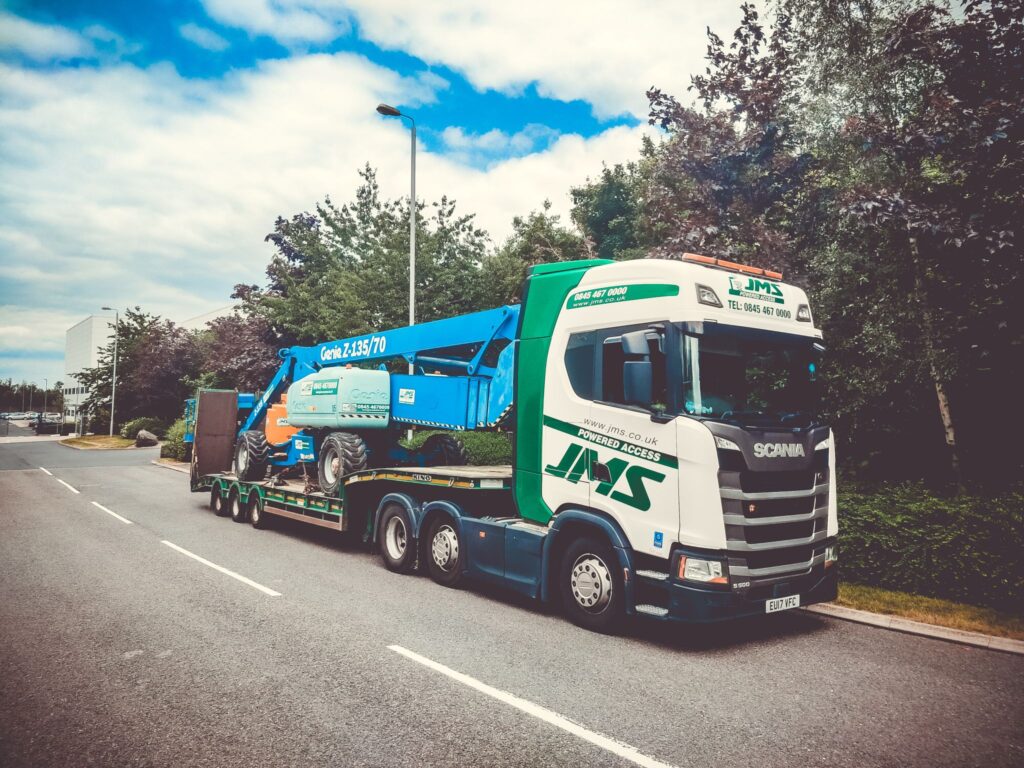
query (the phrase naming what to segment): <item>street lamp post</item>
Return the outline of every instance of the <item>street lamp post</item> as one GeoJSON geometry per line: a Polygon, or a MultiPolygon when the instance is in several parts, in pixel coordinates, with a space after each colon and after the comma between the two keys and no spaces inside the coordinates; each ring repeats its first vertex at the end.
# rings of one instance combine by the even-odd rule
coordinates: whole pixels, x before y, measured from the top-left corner
{"type": "Polygon", "coordinates": [[[112,372],[112,384],[111,407],[109,431],[109,435],[113,437],[115,414],[116,378],[117,374],[118,346],[118,335],[119,315],[118,310],[104,306],[101,310],[108,311],[115,311],[114,338],[115,343],[114,348],[112,372]]]}
{"type": "Polygon", "coordinates": [[[41,418],[40,423],[46,419],[47,410],[48,386],[48,379],[44,377],[44,409],[41,418]]]}

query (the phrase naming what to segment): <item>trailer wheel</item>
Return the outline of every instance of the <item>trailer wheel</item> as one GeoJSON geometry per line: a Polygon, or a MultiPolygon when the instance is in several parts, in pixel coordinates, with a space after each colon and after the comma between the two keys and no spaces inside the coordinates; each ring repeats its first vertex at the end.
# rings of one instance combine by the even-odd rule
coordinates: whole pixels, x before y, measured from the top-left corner
{"type": "Polygon", "coordinates": [[[225,516],[228,514],[227,505],[221,494],[219,485],[215,484],[212,489],[209,506],[211,510],[218,516],[225,516]]]}
{"type": "Polygon", "coordinates": [[[321,490],[329,496],[337,496],[344,477],[352,473],[365,469],[367,464],[367,448],[362,438],[352,433],[335,432],[328,435],[320,448],[318,462],[318,477],[321,490]]]}
{"type": "Polygon", "coordinates": [[[270,515],[265,514],[263,501],[257,493],[254,492],[250,494],[250,501],[248,505],[248,519],[253,528],[260,530],[265,529],[269,526],[270,515]]]}
{"type": "Polygon", "coordinates": [[[270,447],[263,432],[256,430],[250,430],[241,434],[236,445],[234,460],[234,470],[237,477],[244,481],[261,480],[265,478],[269,461],[270,447]]]}
{"type": "Polygon", "coordinates": [[[433,434],[428,437],[418,452],[423,466],[466,466],[469,462],[468,454],[463,442],[450,435],[444,434],[433,434]]]}
{"type": "Polygon", "coordinates": [[[247,521],[248,515],[248,505],[242,502],[240,493],[234,491],[230,498],[229,504],[231,517],[234,522],[239,523],[243,523],[247,521]]]}
{"type": "Polygon", "coordinates": [[[611,634],[619,629],[624,619],[624,580],[617,558],[611,546],[600,538],[582,537],[571,542],[563,554],[559,571],[559,586],[564,610],[568,618],[577,625],[594,631],[611,634]]]}
{"type": "Polygon", "coordinates": [[[416,560],[415,544],[412,534],[412,527],[407,512],[400,504],[393,503],[386,506],[380,518],[380,532],[379,541],[382,560],[388,569],[397,573],[410,573],[414,567],[416,560]]]}
{"type": "Polygon", "coordinates": [[[436,583],[449,587],[457,587],[463,578],[466,550],[454,521],[449,516],[441,514],[433,518],[429,524],[425,542],[425,559],[430,576],[436,583]]]}

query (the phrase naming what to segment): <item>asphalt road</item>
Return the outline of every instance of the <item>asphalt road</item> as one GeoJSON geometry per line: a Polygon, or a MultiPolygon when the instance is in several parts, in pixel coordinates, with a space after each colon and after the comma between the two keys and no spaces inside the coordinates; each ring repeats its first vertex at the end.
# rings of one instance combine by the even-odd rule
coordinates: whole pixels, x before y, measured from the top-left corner
{"type": "Polygon", "coordinates": [[[263,532],[212,515],[203,496],[188,493],[187,476],[148,464],[155,451],[79,452],[53,443],[0,445],[0,766],[629,766],[637,764],[683,766],[1018,766],[1024,764],[1024,658],[793,612],[704,631],[637,623],[625,637],[591,635],[527,602],[490,590],[446,590],[424,578],[391,574],[371,555],[334,533],[284,521],[263,532]],[[184,554],[165,541],[250,580],[246,583],[184,554]]]}

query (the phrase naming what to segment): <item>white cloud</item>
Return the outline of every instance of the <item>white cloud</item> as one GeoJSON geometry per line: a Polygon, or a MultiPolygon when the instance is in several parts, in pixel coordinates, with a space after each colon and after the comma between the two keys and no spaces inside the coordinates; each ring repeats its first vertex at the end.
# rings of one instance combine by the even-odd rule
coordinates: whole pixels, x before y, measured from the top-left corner
{"type": "MultiPolygon", "coordinates": [[[[408,130],[399,122],[381,118],[373,109],[378,102],[427,103],[436,97],[434,78],[405,78],[354,55],[337,53],[270,62],[218,81],[188,81],[167,64],[144,69],[127,64],[42,71],[0,64],[0,243],[0,304],[6,305],[0,325],[23,329],[0,337],[0,377],[14,370],[8,347],[60,349],[66,326],[103,306],[139,306],[178,320],[224,305],[234,283],[261,282],[272,248],[262,240],[277,216],[308,210],[327,193],[338,200],[350,199],[358,180],[357,171],[367,160],[377,168],[385,196],[405,195],[408,181],[408,130]],[[36,318],[51,313],[57,320],[47,325],[36,318]]],[[[643,129],[619,127],[591,139],[562,135],[544,150],[477,168],[421,149],[418,158],[418,191],[422,200],[452,197],[500,242],[510,229],[511,218],[553,200],[555,213],[569,212],[568,188],[600,170],[601,165],[635,157],[643,129]]],[[[447,133],[453,144],[478,153],[522,149],[542,131],[534,128],[522,135],[447,133]]]]}
{"type": "Polygon", "coordinates": [[[65,60],[74,58],[91,56],[94,52],[91,42],[85,37],[63,27],[37,23],[0,11],[0,50],[15,52],[37,61],[65,60]]]}
{"type": "Polygon", "coordinates": [[[449,158],[468,165],[484,166],[522,155],[545,149],[560,136],[559,132],[548,126],[537,124],[528,124],[521,131],[511,134],[495,129],[479,134],[468,134],[459,126],[448,126],[441,132],[440,137],[449,158]]]}
{"type": "Polygon", "coordinates": [[[216,52],[223,51],[229,47],[228,41],[214,31],[191,22],[180,26],[178,31],[182,38],[204,49],[216,52]]]}
{"type": "Polygon", "coordinates": [[[299,43],[303,42],[322,43],[330,41],[348,30],[347,11],[342,4],[334,0],[204,0],[204,7],[209,16],[223,24],[238,27],[254,35],[267,35],[285,43],[299,43]]]}
{"type": "Polygon", "coordinates": [[[272,4],[264,0],[204,0],[208,13],[222,22],[292,41],[303,34],[289,21],[296,13],[322,23],[312,24],[307,41],[324,42],[333,34],[329,18],[340,20],[350,11],[361,36],[384,48],[404,51],[432,64],[445,65],[463,74],[476,88],[516,93],[535,82],[541,95],[565,101],[580,99],[590,103],[599,118],[628,113],[639,116],[647,115],[646,90],[654,85],[682,95],[692,73],[704,71],[707,25],[726,37],[740,19],[738,4],[700,0],[590,0],[584,2],[447,0],[433,3],[420,0],[285,0],[272,4]]]}

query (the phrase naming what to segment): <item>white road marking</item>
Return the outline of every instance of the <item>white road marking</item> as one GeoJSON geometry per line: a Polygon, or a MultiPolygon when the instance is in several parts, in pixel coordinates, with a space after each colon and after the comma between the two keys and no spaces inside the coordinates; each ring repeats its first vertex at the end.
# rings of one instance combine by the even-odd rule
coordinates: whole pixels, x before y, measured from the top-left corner
{"type": "Polygon", "coordinates": [[[59,478],[54,478],[60,483],[76,494],[80,494],[80,491],[61,479],[59,478]]]}
{"type": "Polygon", "coordinates": [[[116,513],[95,501],[90,502],[96,507],[117,519],[126,524],[132,524],[132,521],[116,513]]]}
{"type": "Polygon", "coordinates": [[[248,578],[216,564],[209,561],[167,540],[162,540],[162,543],[179,552],[201,563],[271,596],[281,596],[281,593],[260,584],[248,578]]]}
{"type": "Polygon", "coordinates": [[[49,476],[52,476],[52,473],[45,468],[43,467],[39,467],[39,469],[49,476]]]}
{"type": "Polygon", "coordinates": [[[398,645],[389,645],[389,649],[446,676],[558,728],[644,768],[674,768],[668,764],[642,754],[635,748],[604,735],[587,729],[559,714],[509,693],[495,688],[398,645]]]}

